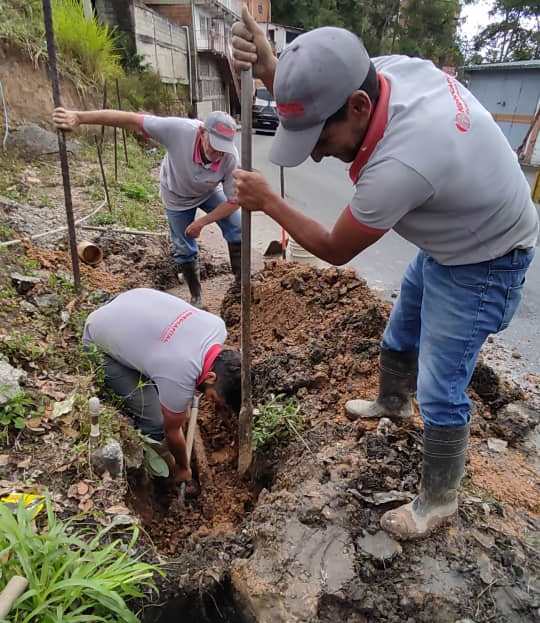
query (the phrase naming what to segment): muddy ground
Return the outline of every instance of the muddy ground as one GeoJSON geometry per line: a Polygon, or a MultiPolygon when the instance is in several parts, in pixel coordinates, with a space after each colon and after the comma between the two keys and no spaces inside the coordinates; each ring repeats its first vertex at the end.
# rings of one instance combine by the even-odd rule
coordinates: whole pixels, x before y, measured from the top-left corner
{"type": "MultiPolygon", "coordinates": [[[[344,416],[343,404],[350,397],[376,397],[379,342],[390,308],[351,272],[272,263],[253,277],[253,382],[255,403],[266,401],[271,393],[298,400],[303,420],[301,431],[288,445],[257,454],[252,480],[240,481],[236,475],[236,423],[202,404],[200,430],[208,465],[203,487],[196,481],[190,488],[185,508],[179,508],[175,492],[162,482],[150,481],[138,466],[129,468],[126,479],[111,482],[98,479],[88,468],[86,399],[98,390],[92,368],[80,362],[80,335],[86,313],[116,293],[135,286],[152,286],[186,296],[185,287],[178,287],[166,239],[117,236],[106,232],[94,238],[104,249],[104,260],[98,268],[83,267],[84,294],[76,299],[70,282],[68,255],[60,243],[55,250],[28,244],[4,254],[1,268],[0,349],[12,364],[28,373],[26,388],[39,406],[25,430],[10,433],[0,447],[0,488],[50,489],[58,511],[66,516],[81,512],[104,524],[120,513],[143,525],[146,556],[162,561],[169,575],[161,584],[160,605],[171,599],[167,608],[144,604],[145,620],[299,622],[457,621],[469,619],[476,622],[539,621],[538,550],[540,500],[536,449],[538,414],[526,406],[527,396],[516,386],[502,382],[488,366],[479,364],[470,391],[474,404],[473,437],[459,518],[452,526],[418,544],[400,546],[377,535],[380,514],[412,496],[418,487],[421,452],[421,422],[418,414],[407,426],[378,429],[376,422],[353,426],[344,416]],[[10,285],[13,269],[37,275],[40,282],[27,294],[17,294],[10,285]],[[73,412],[54,420],[51,409],[75,390],[78,397],[73,412]],[[487,440],[495,437],[509,444],[503,453],[489,449],[487,440]]],[[[210,310],[222,314],[230,330],[229,344],[238,345],[239,303],[228,290],[231,280],[222,250],[208,249],[203,255],[206,301],[210,310]]],[[[117,410],[109,410],[109,433],[120,440],[127,457],[140,451],[129,423],[117,410]]]]}

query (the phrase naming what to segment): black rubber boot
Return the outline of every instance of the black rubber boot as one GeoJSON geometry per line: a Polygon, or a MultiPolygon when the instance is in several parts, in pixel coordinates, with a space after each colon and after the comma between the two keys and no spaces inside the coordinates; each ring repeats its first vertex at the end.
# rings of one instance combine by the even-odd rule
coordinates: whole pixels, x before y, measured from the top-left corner
{"type": "Polygon", "coordinates": [[[412,502],[396,509],[385,513],[381,519],[382,528],[399,539],[410,539],[421,538],[448,521],[458,510],[458,490],[464,473],[469,436],[469,425],[460,427],[438,427],[426,425],[424,431],[423,469],[420,493],[412,502]]]}
{"type": "Polygon", "coordinates": [[[198,259],[194,260],[194,261],[182,264],[180,266],[182,274],[188,286],[191,296],[191,304],[196,307],[202,308],[202,292],[200,280],[200,269],[198,259]]]}
{"type": "Polygon", "coordinates": [[[240,289],[241,277],[241,243],[228,243],[229,254],[231,267],[231,271],[234,275],[235,283],[234,285],[240,289]]]}
{"type": "Polygon", "coordinates": [[[356,420],[362,418],[380,418],[385,417],[396,420],[408,418],[412,415],[412,395],[416,392],[417,362],[418,355],[416,351],[401,352],[389,350],[381,350],[380,358],[379,393],[377,401],[357,400],[350,400],[345,405],[347,416],[350,420],[356,420]]]}

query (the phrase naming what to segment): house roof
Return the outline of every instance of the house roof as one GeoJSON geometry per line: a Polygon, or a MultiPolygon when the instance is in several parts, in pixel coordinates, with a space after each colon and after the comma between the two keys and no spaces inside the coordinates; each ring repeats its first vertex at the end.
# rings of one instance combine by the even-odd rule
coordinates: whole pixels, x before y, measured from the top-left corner
{"type": "Polygon", "coordinates": [[[487,63],[466,66],[462,69],[466,72],[483,71],[497,71],[517,70],[540,69],[540,59],[533,59],[533,60],[498,63],[487,63]]]}

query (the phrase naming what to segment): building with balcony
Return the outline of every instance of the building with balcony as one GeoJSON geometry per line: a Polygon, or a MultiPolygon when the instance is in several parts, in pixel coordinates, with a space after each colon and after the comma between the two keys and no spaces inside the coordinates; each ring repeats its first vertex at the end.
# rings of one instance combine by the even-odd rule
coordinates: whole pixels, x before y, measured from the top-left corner
{"type": "Polygon", "coordinates": [[[194,113],[199,118],[203,119],[214,110],[223,110],[237,115],[240,106],[238,81],[232,69],[230,42],[232,24],[239,19],[243,4],[242,0],[149,0],[146,4],[174,23],[189,29],[192,55],[192,88],[194,104],[194,113]]]}

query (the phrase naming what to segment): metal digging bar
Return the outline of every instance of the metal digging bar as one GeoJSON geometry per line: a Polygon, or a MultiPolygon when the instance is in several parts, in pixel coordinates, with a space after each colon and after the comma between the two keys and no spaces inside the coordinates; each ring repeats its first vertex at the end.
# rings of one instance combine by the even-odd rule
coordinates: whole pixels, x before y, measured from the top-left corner
{"type": "MultiPolygon", "coordinates": [[[[64,193],[71,259],[74,281],[75,290],[78,295],[81,289],[79,260],[77,250],[76,234],[74,221],[69,171],[69,167],[66,144],[65,131],[58,129],[57,132],[64,193]]],[[[42,0],[45,30],[48,55],[49,70],[52,87],[54,106],[61,107],[61,102],[54,35],[50,0],[42,0]]]]}
{"type": "MultiPolygon", "coordinates": [[[[251,465],[252,459],[252,421],[253,415],[251,373],[251,259],[251,213],[243,208],[241,215],[242,235],[241,276],[241,340],[242,368],[241,375],[242,405],[239,417],[239,442],[238,471],[242,477],[246,475],[251,465]]],[[[244,170],[251,171],[252,167],[252,111],[253,79],[252,70],[241,71],[241,121],[242,125],[241,136],[241,165],[244,170]]]]}

